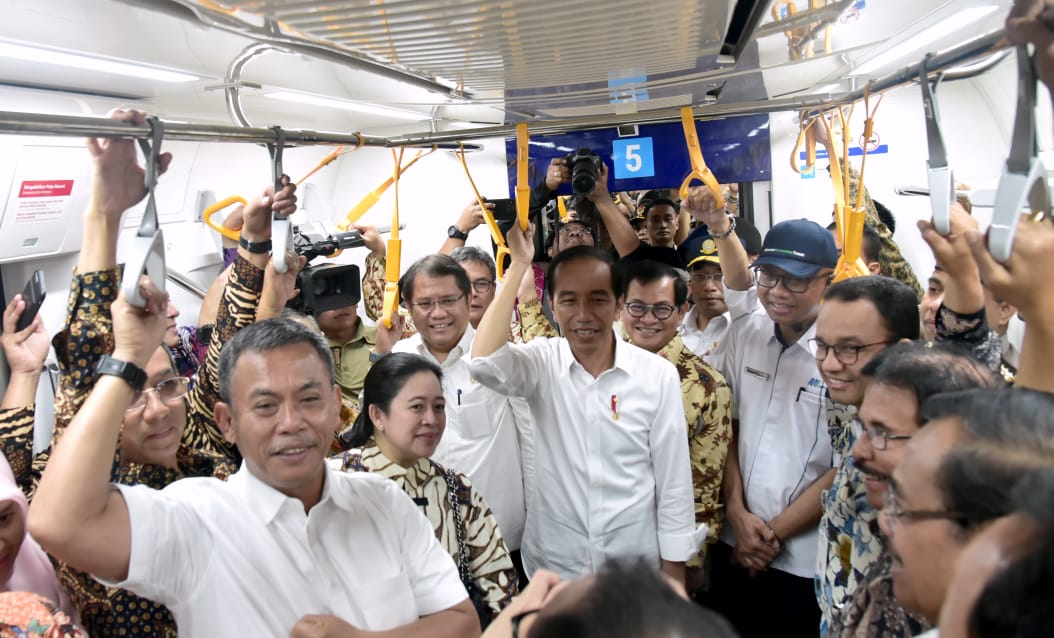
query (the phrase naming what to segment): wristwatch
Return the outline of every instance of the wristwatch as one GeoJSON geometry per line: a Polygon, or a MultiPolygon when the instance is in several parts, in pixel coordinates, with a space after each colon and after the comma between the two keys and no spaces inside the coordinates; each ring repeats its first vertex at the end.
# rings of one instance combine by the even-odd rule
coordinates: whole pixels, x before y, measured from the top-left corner
{"type": "Polygon", "coordinates": [[[462,231],[455,225],[451,225],[448,229],[447,233],[449,238],[457,239],[463,241],[467,240],[468,234],[462,231]]]}
{"type": "Polygon", "coordinates": [[[261,242],[253,242],[248,240],[243,236],[239,238],[239,245],[244,248],[249,252],[253,254],[260,254],[269,253],[272,249],[272,241],[268,240],[261,242]]]}
{"type": "Polygon", "coordinates": [[[119,377],[129,384],[134,391],[139,392],[144,388],[148,377],[145,371],[134,363],[119,360],[104,354],[99,361],[96,370],[99,375],[111,375],[119,377]]]}

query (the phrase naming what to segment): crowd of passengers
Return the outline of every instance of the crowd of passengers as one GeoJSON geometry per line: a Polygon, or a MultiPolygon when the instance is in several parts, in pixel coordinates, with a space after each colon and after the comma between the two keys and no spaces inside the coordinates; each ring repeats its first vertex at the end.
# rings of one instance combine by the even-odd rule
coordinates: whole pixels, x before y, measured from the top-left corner
{"type": "MultiPolygon", "coordinates": [[[[867,196],[862,258],[871,275],[831,282],[841,254],[837,229],[799,218],[774,225],[763,237],[738,212],[735,187],[726,188],[724,206],[708,188],[611,194],[603,165],[594,191],[551,216],[544,256],[535,249],[534,226],[506,234],[511,260],[499,285],[492,255],[464,243],[484,219],[478,202],[463,210],[437,252],[410,265],[399,279],[400,312],[384,319],[386,247],[374,227],[358,226],[368,249],[360,305],[306,315],[288,310],[305,258],[270,254],[272,214],[289,215],[296,209],[295,185],[267,189],[224,223],[240,233],[193,326],[181,325],[166,292],[141,278],[142,308],[125,300],[116,254],[122,215],[146,195],[133,139],[88,140],[95,175],[63,328],[49,336],[40,317],[18,332],[26,301],[17,295],[3,313],[2,347],[11,372],[0,409],[0,636],[223,636],[508,638],[732,636],[981,638],[1054,634],[1054,296],[1047,273],[1054,269],[1054,225],[1023,219],[1008,262],[994,261],[965,200],[951,205],[951,234],[918,224],[937,264],[924,289],[894,243],[895,215],[867,196]],[[60,369],[51,446],[34,454],[37,384],[52,347],[60,369]]],[[[1052,80],[1054,36],[1038,18],[1041,1],[1008,20],[1009,37],[1037,44],[1041,78],[1052,80]]],[[[532,209],[550,208],[571,167],[554,159],[530,196],[532,209]]],[[[119,109],[112,118],[143,125],[145,113],[119,109]]]]}

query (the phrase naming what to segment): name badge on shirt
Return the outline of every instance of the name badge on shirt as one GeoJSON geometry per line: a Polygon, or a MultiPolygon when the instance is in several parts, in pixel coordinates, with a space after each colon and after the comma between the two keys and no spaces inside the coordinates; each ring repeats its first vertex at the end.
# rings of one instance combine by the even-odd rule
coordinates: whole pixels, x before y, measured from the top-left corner
{"type": "Polygon", "coordinates": [[[747,366],[745,369],[746,373],[754,377],[764,381],[768,381],[770,379],[770,375],[767,373],[747,366]]]}

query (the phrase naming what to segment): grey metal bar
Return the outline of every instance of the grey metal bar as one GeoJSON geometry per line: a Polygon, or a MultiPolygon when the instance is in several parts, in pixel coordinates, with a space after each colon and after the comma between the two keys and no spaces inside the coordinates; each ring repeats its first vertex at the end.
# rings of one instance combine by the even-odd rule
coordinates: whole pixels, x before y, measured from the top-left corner
{"type": "Polygon", "coordinates": [[[169,269],[166,272],[166,278],[183,288],[200,299],[204,299],[207,294],[207,291],[194,282],[185,275],[177,271],[169,269]]]}
{"type": "MultiPolygon", "coordinates": [[[[0,134],[70,137],[129,137],[149,140],[151,131],[148,125],[135,126],[103,117],[69,116],[5,111],[0,111],[0,134]]],[[[176,122],[163,122],[165,140],[209,142],[235,142],[264,144],[277,142],[276,131],[270,128],[250,128],[222,125],[211,125],[176,122]]],[[[385,147],[392,146],[386,138],[352,133],[343,134],[301,130],[283,129],[286,146],[328,145],[332,146],[360,144],[364,146],[385,147]]],[[[458,144],[440,144],[440,148],[457,149],[458,144]]],[[[468,145],[465,150],[480,151],[480,145],[468,145]]],[[[425,146],[430,148],[434,144],[429,142],[425,146]]]]}

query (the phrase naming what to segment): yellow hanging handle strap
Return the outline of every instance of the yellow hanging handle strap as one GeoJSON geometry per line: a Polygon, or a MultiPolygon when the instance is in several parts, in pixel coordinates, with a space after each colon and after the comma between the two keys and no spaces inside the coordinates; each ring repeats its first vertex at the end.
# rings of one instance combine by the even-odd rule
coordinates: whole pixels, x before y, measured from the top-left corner
{"type": "Polygon", "coordinates": [[[529,163],[529,137],[527,123],[517,123],[517,182],[515,188],[517,218],[521,231],[527,231],[529,223],[530,189],[528,173],[529,163]]]}
{"type": "Polygon", "coordinates": [[[498,281],[504,282],[504,265],[506,256],[511,257],[511,253],[507,246],[505,239],[493,215],[478,190],[467,166],[463,145],[459,144],[460,150],[455,152],[469,182],[478,203],[481,208],[483,218],[490,232],[492,239],[497,246],[497,253],[495,258],[498,281]]]}
{"type": "MultiPolygon", "coordinates": [[[[229,239],[237,242],[240,238],[240,231],[228,228],[214,222],[212,218],[216,213],[236,203],[244,206],[248,203],[243,197],[235,195],[217,202],[206,208],[203,213],[203,219],[207,226],[229,239]]],[[[353,152],[361,147],[361,136],[359,136],[359,144],[349,150],[344,146],[339,147],[325,157],[312,169],[306,175],[296,182],[297,186],[306,181],[318,171],[327,166],[340,156],[353,152]]]]}
{"type": "Polygon", "coordinates": [[[399,149],[398,154],[392,149],[394,164],[394,169],[392,181],[395,187],[395,200],[392,218],[391,234],[387,244],[387,257],[384,294],[381,319],[386,328],[391,328],[395,313],[398,312],[399,300],[398,284],[401,266],[401,240],[399,236],[399,214],[398,181],[403,167],[401,166],[403,149],[399,149]]]}
{"type": "MultiPolygon", "coordinates": [[[[369,193],[347,213],[344,220],[337,224],[337,227],[340,232],[345,232],[365,214],[371,207],[375,205],[387,190],[397,181],[394,176],[387,179],[375,189],[369,193]]],[[[437,149],[434,145],[433,148],[427,152],[419,151],[406,165],[401,167],[399,172],[404,173],[415,163],[420,159],[432,153],[437,149]]]]}
{"type": "Polygon", "coordinates": [[[798,136],[791,154],[790,162],[792,170],[800,175],[804,170],[800,167],[798,156],[802,146],[804,143],[806,156],[804,172],[809,172],[813,170],[815,166],[816,156],[816,140],[814,126],[817,118],[808,119],[805,113],[802,113],[800,123],[798,136]]]}
{"type": "Polygon", "coordinates": [[[687,199],[690,184],[693,179],[698,179],[704,183],[713,195],[718,207],[724,209],[725,203],[723,191],[716,178],[706,165],[701,149],[695,124],[694,116],[691,106],[681,108],[681,118],[692,169],[680,186],[680,193],[682,200],[687,199]]]}
{"type": "Polygon", "coordinates": [[[557,207],[561,222],[567,222],[568,218],[568,212],[566,202],[564,198],[557,196],[557,207]]]}

